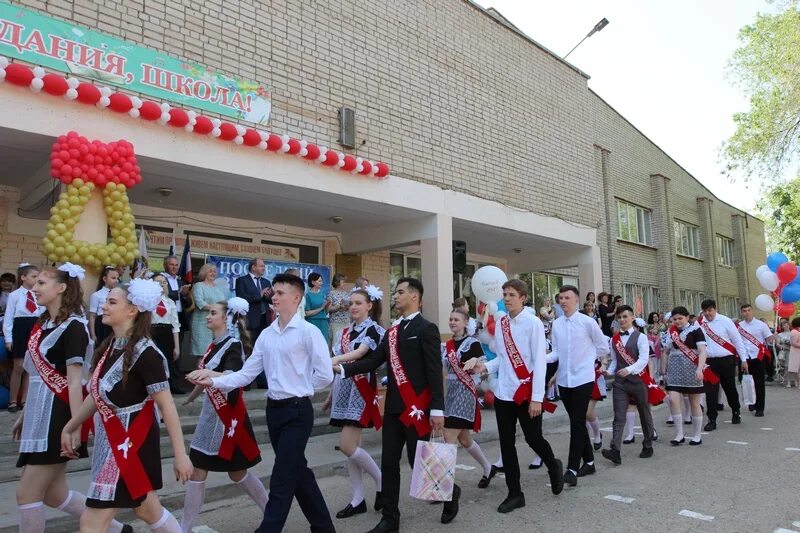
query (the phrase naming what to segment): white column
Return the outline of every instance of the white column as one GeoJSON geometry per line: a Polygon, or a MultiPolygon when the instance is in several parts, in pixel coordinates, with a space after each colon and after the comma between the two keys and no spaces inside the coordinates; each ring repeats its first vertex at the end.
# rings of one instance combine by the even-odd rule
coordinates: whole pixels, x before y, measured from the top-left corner
{"type": "Polygon", "coordinates": [[[423,299],[423,313],[426,319],[436,324],[441,332],[445,333],[449,331],[448,324],[449,312],[453,297],[452,227],[452,216],[438,214],[433,216],[429,220],[432,237],[420,239],[422,270],[422,281],[425,291],[423,299]]]}
{"type": "Polygon", "coordinates": [[[602,272],[601,265],[601,254],[599,246],[596,245],[591,247],[587,247],[580,255],[578,266],[578,270],[580,291],[584,296],[587,292],[591,291],[597,294],[603,290],[602,272]]]}

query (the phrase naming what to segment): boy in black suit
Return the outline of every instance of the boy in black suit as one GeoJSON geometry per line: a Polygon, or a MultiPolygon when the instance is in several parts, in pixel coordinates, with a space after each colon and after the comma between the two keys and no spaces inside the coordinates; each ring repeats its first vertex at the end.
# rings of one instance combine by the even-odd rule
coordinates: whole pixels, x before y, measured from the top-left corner
{"type": "MultiPolygon", "coordinates": [[[[393,298],[396,308],[403,316],[387,332],[378,348],[361,359],[335,368],[345,378],[375,370],[385,362],[389,363],[389,379],[385,403],[384,423],[382,432],[383,446],[381,465],[382,474],[383,518],[369,533],[397,532],[399,528],[400,459],[405,445],[409,464],[413,464],[418,439],[428,437],[430,430],[443,431],[444,419],[443,373],[440,351],[441,338],[436,325],[424,319],[419,311],[424,286],[418,279],[405,277],[398,280],[393,298]]],[[[457,515],[460,490],[456,485],[453,495],[453,500],[444,504],[442,523],[450,522],[457,515]]]]}

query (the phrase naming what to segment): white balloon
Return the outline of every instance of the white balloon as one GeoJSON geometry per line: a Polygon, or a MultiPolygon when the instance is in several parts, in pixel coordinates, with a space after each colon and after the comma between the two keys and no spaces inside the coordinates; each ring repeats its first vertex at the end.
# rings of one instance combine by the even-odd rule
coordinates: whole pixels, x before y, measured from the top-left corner
{"type": "Polygon", "coordinates": [[[775,291],[779,284],[779,279],[776,273],[770,270],[761,273],[761,274],[758,278],[759,282],[764,289],[768,291],[775,291]]]}
{"type": "Polygon", "coordinates": [[[758,279],[762,274],[764,272],[770,271],[769,267],[766,265],[762,265],[757,268],[755,273],[757,278],[758,279]]]}
{"type": "Polygon", "coordinates": [[[757,308],[762,311],[767,312],[772,312],[774,307],[774,300],[770,295],[766,294],[759,294],[755,299],[754,303],[757,308]]]}
{"type": "Polygon", "coordinates": [[[472,277],[471,284],[472,292],[479,300],[487,303],[499,301],[502,297],[502,286],[508,279],[505,273],[497,267],[489,265],[479,268],[472,277]]]}

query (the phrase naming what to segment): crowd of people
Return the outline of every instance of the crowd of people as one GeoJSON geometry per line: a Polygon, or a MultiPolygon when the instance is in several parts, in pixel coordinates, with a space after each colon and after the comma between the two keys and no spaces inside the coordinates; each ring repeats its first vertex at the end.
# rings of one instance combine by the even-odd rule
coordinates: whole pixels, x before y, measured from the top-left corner
{"type": "MultiPolygon", "coordinates": [[[[337,520],[368,512],[364,473],[375,487],[374,508],[383,514],[372,533],[399,531],[400,463],[404,452],[413,464],[417,442],[439,432],[447,443],[460,444],[482,469],[476,486],[486,490],[499,471],[505,472],[506,495],[496,510],[505,514],[525,506],[516,439],[517,425],[536,456],[529,468],[546,466],[553,495],[595,473],[595,451],[617,466],[623,462],[623,443],[635,442],[633,425],[638,412],[642,429],[641,459],[653,457],[656,434],[650,406],[666,401],[675,433],[669,445],[702,445],[702,431],[714,431],[720,410],[719,389],[724,391],[734,425],[742,422],[736,379],[749,374],[755,387],[754,417],[765,416],[765,382],[775,378],[797,387],[800,358],[800,318],[783,322],[775,333],[744,304],[737,322],[718,313],[715,300],[704,300],[697,316],[683,306],[642,319],[617,295],[589,293],[583,301],[577,288],[567,284],[536,311],[530,306],[528,285],[516,278],[504,283],[501,309],[492,302],[474,318],[464,298],[455,301],[448,320],[450,335],[444,342],[436,325],[423,318],[423,283],[411,277],[397,279],[391,301],[399,319],[383,325],[384,292],[361,276],[349,291],[344,276],[333,275],[330,291],[315,272],[303,280],[291,269],[267,281],[264,262],[254,258],[232,292],[217,280],[216,266],[204,264],[192,286],[179,278],[177,257],[166,257],[163,271],[122,284],[119,269],[105,267],[86,307],[81,286],[84,269],[70,263],[42,269],[24,263],[15,275],[0,276],[4,339],[10,356],[10,412],[21,412],[11,432],[20,441],[18,501],[22,533],[43,532],[45,504],[80,517],[81,531],[131,531],[114,519],[118,509],[131,509],[156,532],[190,532],[202,508],[208,471],[226,472],[264,513],[258,532],[282,531],[295,498],[314,531],[335,531],[334,524],[304,452],[314,423],[313,395],[327,389],[331,425],[342,429],[338,448],[347,459],[351,495],[336,514],[337,520]],[[266,422],[275,459],[268,490],[251,470],[262,460],[242,390],[253,383],[267,389],[266,422]],[[156,492],[162,487],[159,419],[164,423],[173,449],[175,478],[187,484],[181,522],[161,505],[156,492]],[[542,412],[552,411],[559,400],[569,418],[570,437],[565,466],[542,432],[542,412]],[[492,404],[500,441],[500,458],[492,464],[471,434],[481,429],[481,410],[492,404]],[[94,429],[90,482],[85,495],[67,486],[66,462],[86,456],[90,424],[94,429]],[[173,395],[187,393],[184,405],[203,397],[199,419],[187,453],[173,395]],[[609,380],[614,414],[611,440],[605,448],[594,406],[608,395],[609,380]],[[360,446],[363,430],[382,431],[381,466],[360,446]],[[182,337],[188,329],[194,369],[184,378],[178,365],[182,337]],[[383,412],[379,409],[377,369],[387,365],[383,412]]],[[[461,488],[457,483],[441,511],[441,523],[450,523],[458,516],[461,488]]]]}

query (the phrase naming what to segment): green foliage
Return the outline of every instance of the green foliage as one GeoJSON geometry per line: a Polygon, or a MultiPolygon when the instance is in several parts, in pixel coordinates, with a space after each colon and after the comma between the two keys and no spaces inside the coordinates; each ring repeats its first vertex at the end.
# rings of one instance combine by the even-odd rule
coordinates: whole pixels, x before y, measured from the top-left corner
{"type": "Polygon", "coordinates": [[[783,2],[779,12],[772,14],[758,14],[753,24],[743,27],[738,35],[741,45],[734,53],[729,65],[728,74],[749,98],[750,111],[735,113],[736,132],[723,144],[722,153],[728,172],[738,170],[747,178],[755,178],[768,182],[778,179],[796,160],[800,147],[800,11],[797,0],[783,2]]]}
{"type": "Polygon", "coordinates": [[[800,263],[800,177],[785,183],[775,185],[766,190],[764,195],[757,205],[765,222],[768,250],[780,250],[787,254],[790,260],[800,263]]]}

